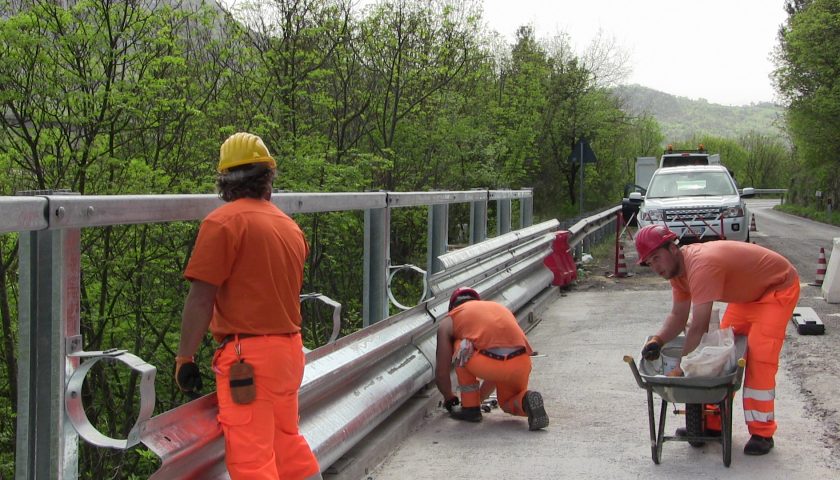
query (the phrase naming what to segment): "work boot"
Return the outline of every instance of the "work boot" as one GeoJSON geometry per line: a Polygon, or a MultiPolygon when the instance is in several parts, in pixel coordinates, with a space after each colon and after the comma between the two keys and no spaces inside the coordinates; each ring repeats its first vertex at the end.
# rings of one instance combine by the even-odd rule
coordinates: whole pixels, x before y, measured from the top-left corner
{"type": "Polygon", "coordinates": [[[744,454],[749,455],[766,455],[774,446],[774,442],[772,437],[764,437],[753,434],[744,447],[744,454]]]}
{"type": "Polygon", "coordinates": [[[523,409],[528,417],[529,430],[532,431],[538,430],[547,427],[549,424],[549,419],[545,410],[543,399],[540,393],[535,391],[527,391],[523,398],[523,409]]]}
{"type": "Polygon", "coordinates": [[[480,407],[468,407],[454,406],[450,412],[450,416],[455,419],[464,421],[473,422],[480,422],[482,419],[482,415],[480,407]]]}

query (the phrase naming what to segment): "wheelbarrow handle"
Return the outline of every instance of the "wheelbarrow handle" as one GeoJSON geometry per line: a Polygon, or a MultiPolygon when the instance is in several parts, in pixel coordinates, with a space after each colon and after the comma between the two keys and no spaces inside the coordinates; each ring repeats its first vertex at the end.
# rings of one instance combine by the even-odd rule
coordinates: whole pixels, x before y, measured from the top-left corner
{"type": "Polygon", "coordinates": [[[623,360],[629,365],[632,372],[636,380],[639,387],[645,389],[646,387],[639,373],[637,366],[633,357],[629,355],[624,355],[623,360]]]}
{"type": "Polygon", "coordinates": [[[746,362],[744,357],[738,359],[737,363],[737,367],[736,374],[734,380],[733,391],[738,391],[741,387],[743,378],[746,362]]]}

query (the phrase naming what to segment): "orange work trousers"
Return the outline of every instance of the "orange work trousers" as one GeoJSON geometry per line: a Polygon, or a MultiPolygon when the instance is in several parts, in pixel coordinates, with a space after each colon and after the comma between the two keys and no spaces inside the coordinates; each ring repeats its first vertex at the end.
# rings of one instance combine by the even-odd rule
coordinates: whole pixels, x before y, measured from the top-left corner
{"type": "MultiPolygon", "coordinates": [[[[800,284],[797,276],[793,284],[785,289],[767,293],[756,302],[744,304],[729,304],[719,326],[723,328],[732,327],[736,335],[747,335],[747,351],[745,375],[742,393],[744,416],[750,434],[772,437],[777,429],[774,412],[775,392],[775,380],[787,325],[791,318],[799,298],[800,284]]],[[[716,415],[706,416],[706,428],[720,431],[720,417],[716,415]]]]}
{"type": "Polygon", "coordinates": [[[246,405],[237,404],[232,401],[229,383],[229,372],[231,365],[239,361],[233,340],[216,351],[213,362],[216,379],[219,410],[218,418],[225,437],[225,461],[232,480],[253,480],[304,479],[320,472],[319,465],[306,440],[299,432],[298,419],[298,394],[302,379],[305,362],[300,335],[274,335],[251,337],[239,340],[241,359],[253,366],[256,391],[256,400],[246,405]]]}
{"type": "Polygon", "coordinates": [[[498,402],[502,410],[510,414],[520,416],[527,416],[522,407],[522,400],[527,390],[529,377],[532,368],[530,355],[524,354],[505,360],[497,360],[476,352],[464,366],[454,368],[461,391],[461,402],[463,407],[479,407],[481,402],[478,378],[495,382],[498,402]]]}

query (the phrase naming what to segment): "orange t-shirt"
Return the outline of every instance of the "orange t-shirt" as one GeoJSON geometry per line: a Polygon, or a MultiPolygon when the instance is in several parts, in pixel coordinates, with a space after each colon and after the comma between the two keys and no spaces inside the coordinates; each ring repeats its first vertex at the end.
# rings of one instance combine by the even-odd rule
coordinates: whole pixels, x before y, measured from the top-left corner
{"type": "Polygon", "coordinates": [[[757,301],[767,293],[783,289],[791,285],[797,277],[795,267],[783,256],[769,249],[753,244],[734,241],[721,240],[704,243],[693,244],[681,247],[685,268],[683,274],[670,280],[675,301],[691,300],[695,305],[715,301],[731,303],[748,303],[757,301]]]}
{"type": "Polygon", "coordinates": [[[481,350],[502,347],[526,347],[528,354],[533,352],[524,333],[513,314],[504,306],[496,302],[488,301],[472,300],[464,303],[452,310],[449,314],[453,321],[453,334],[456,339],[469,339],[474,345],[477,350],[481,350]]]}
{"type": "Polygon", "coordinates": [[[301,320],[299,295],[302,287],[304,263],[308,253],[308,247],[302,231],[294,221],[269,201],[245,198],[228,203],[210,213],[202,222],[184,277],[190,280],[199,280],[219,287],[216,296],[210,331],[219,342],[226,335],[235,333],[272,334],[294,333],[300,331],[301,320]]]}

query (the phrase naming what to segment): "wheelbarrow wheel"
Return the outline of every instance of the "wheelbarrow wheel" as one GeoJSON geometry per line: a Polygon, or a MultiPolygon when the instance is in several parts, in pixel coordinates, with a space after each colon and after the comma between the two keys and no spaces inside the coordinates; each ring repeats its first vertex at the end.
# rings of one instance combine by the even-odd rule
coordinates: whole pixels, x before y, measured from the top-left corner
{"type": "MultiPolygon", "coordinates": [[[[698,437],[704,435],[704,427],[703,414],[704,404],[686,404],[686,411],[685,415],[686,425],[686,432],[689,437],[698,437]]],[[[689,440],[688,443],[693,447],[698,448],[706,444],[702,441],[695,441],[689,440]]]]}

